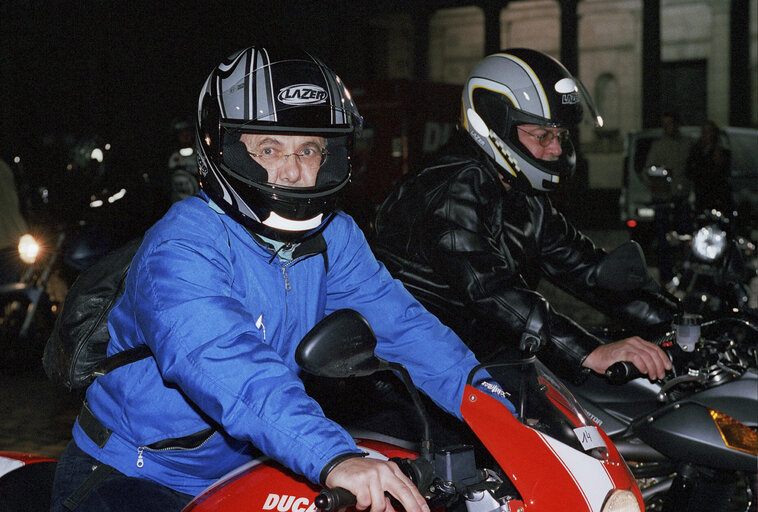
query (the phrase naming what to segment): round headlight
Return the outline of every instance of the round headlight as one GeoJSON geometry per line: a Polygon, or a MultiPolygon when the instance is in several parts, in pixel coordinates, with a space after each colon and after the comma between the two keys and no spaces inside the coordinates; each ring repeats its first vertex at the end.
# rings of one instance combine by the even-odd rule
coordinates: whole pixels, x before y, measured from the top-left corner
{"type": "Polygon", "coordinates": [[[18,250],[20,259],[27,264],[33,264],[39,255],[40,250],[40,246],[33,236],[29,234],[25,234],[19,239],[18,250]]]}
{"type": "Polygon", "coordinates": [[[726,245],[726,233],[721,229],[713,224],[699,229],[693,238],[692,243],[693,252],[695,256],[705,261],[714,261],[720,257],[724,252],[726,245]]]}
{"type": "Polygon", "coordinates": [[[640,506],[634,494],[628,490],[614,490],[605,501],[601,512],[641,512],[640,506]]]}

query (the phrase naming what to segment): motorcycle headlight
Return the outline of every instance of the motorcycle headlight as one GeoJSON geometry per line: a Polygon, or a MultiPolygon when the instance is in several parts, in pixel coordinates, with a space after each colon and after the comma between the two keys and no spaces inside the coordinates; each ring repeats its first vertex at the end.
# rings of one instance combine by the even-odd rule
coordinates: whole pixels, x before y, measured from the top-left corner
{"type": "Polygon", "coordinates": [[[711,416],[718,429],[725,444],[730,448],[753,455],[758,455],[758,433],[727,415],[715,410],[708,410],[711,416]]]}
{"type": "Polygon", "coordinates": [[[602,508],[601,512],[641,512],[639,504],[634,494],[628,490],[614,490],[606,500],[602,508]]]}
{"type": "Polygon", "coordinates": [[[719,258],[724,252],[726,245],[726,233],[721,229],[713,224],[699,229],[694,236],[692,242],[692,249],[695,256],[705,261],[712,262],[719,258]]]}
{"type": "Polygon", "coordinates": [[[40,252],[40,246],[34,237],[29,234],[25,234],[19,239],[18,250],[20,259],[27,264],[33,264],[36,260],[40,252]]]}

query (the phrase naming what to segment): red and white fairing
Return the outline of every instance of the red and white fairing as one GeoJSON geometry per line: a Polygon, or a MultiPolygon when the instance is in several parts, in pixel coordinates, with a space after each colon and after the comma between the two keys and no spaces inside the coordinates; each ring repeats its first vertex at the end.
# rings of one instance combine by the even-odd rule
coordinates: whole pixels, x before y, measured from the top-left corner
{"type": "Polygon", "coordinates": [[[514,416],[500,414],[495,404],[495,399],[479,390],[467,387],[462,411],[465,419],[517,488],[524,499],[524,511],[552,511],[561,510],[601,512],[610,494],[616,490],[626,490],[635,494],[640,510],[644,510],[642,496],[628,467],[607,435],[596,426],[583,424],[581,419],[562,407],[559,394],[549,392],[548,397],[571,418],[575,421],[574,433],[585,448],[602,454],[602,458],[598,459],[519,422],[514,416]],[[490,406],[483,407],[488,402],[490,406]]]}
{"type": "Polygon", "coordinates": [[[47,457],[20,452],[4,451],[0,451],[0,478],[13,471],[28,465],[43,462],[55,462],[55,459],[47,457]]]}
{"type": "MultiPolygon", "coordinates": [[[[263,457],[244,465],[224,477],[203,492],[185,508],[183,512],[228,511],[315,512],[314,500],[322,488],[269,459],[263,457]]],[[[398,447],[388,443],[379,441],[357,439],[358,446],[372,458],[385,459],[392,457],[415,458],[418,454],[410,450],[398,447]]]]}
{"type": "MultiPolygon", "coordinates": [[[[553,386],[554,381],[541,379],[547,398],[574,428],[577,441],[573,447],[529,426],[529,421],[520,421],[497,400],[490,395],[472,386],[466,386],[462,408],[464,419],[495,459],[519,492],[522,499],[514,499],[504,504],[491,498],[469,503],[469,512],[499,508],[504,511],[549,512],[568,510],[575,512],[605,512],[609,510],[644,510],[642,497],[629,469],[608,437],[574,408],[575,402],[553,386]],[[617,508],[608,506],[609,498],[618,490],[631,492],[626,498],[637,501],[637,508],[617,508]],[[575,447],[582,446],[585,452],[575,447]]],[[[245,510],[267,512],[315,512],[314,500],[321,488],[271,460],[262,459],[250,463],[229,474],[210,487],[185,508],[185,512],[245,510]]],[[[357,444],[373,458],[415,458],[419,455],[412,450],[387,442],[358,437],[357,444]]]]}

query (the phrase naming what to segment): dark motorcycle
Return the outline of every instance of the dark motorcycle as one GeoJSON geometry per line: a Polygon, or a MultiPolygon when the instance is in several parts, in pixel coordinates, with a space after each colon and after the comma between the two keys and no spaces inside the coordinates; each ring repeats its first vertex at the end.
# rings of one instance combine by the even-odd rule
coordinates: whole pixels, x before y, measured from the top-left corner
{"type": "Polygon", "coordinates": [[[19,245],[20,273],[18,281],[0,286],[0,360],[5,368],[26,367],[28,362],[38,368],[45,339],[49,336],[56,316],[69,288],[80,272],[114,249],[142,233],[153,219],[145,216],[140,199],[138,176],[131,177],[118,162],[111,161],[111,145],[88,137],[71,150],[68,162],[58,177],[55,173],[43,178],[44,183],[34,182],[29,175],[25,176],[28,203],[26,210],[28,224],[33,227],[33,233],[26,234],[19,245]]]}
{"type": "Polygon", "coordinates": [[[3,359],[15,360],[18,352],[26,352],[29,340],[41,340],[45,338],[52,327],[61,298],[56,296],[50,289],[51,279],[65,240],[65,233],[60,232],[57,236],[34,235],[27,233],[20,238],[18,246],[18,257],[23,269],[18,281],[0,285],[0,345],[3,351],[3,359]]]}
{"type": "Polygon", "coordinates": [[[195,195],[199,192],[199,174],[196,156],[193,147],[187,146],[177,150],[169,157],[168,170],[171,190],[170,195],[171,204],[187,197],[195,195]]]}
{"type": "MultiPolygon", "coordinates": [[[[673,368],[662,381],[652,382],[642,377],[630,363],[618,363],[609,368],[605,378],[591,374],[583,384],[568,383],[569,389],[589,412],[595,423],[608,433],[630,466],[644,497],[646,511],[755,511],[758,464],[758,324],[740,316],[725,316],[705,321],[698,315],[683,313],[657,341],[670,357],[673,368]]],[[[597,278],[609,289],[627,289],[640,287],[639,279],[626,279],[629,267],[640,268],[640,262],[618,261],[612,251],[597,278]]],[[[624,337],[623,333],[604,330],[598,334],[610,340],[624,337]]],[[[622,250],[628,256],[636,251],[622,250]]],[[[641,249],[636,252],[642,258],[641,249]]]]}
{"type": "Polygon", "coordinates": [[[707,317],[753,308],[758,305],[758,261],[755,242],[750,238],[750,228],[741,227],[740,216],[734,212],[723,213],[717,210],[709,210],[697,216],[691,233],[671,233],[669,237],[674,246],[678,247],[680,256],[674,267],[674,277],[666,285],[667,290],[682,300],[686,311],[703,315],[707,317]]]}

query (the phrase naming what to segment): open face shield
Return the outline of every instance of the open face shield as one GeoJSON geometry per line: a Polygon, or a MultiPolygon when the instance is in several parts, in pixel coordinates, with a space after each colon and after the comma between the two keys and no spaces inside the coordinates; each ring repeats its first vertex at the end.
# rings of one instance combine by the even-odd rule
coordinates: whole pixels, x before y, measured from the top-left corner
{"type": "Polygon", "coordinates": [[[522,108],[511,108],[499,135],[510,142],[510,146],[519,159],[524,162],[524,176],[528,178],[532,187],[538,190],[551,191],[573,175],[576,167],[576,153],[570,131],[577,126],[584,125],[600,127],[603,121],[591,97],[582,83],[576,77],[565,77],[556,81],[552,86],[552,91],[541,100],[548,99],[548,109],[543,110],[541,116],[535,105],[529,104],[536,91],[529,87],[516,91],[516,95],[521,98],[522,108]],[[556,138],[561,152],[556,156],[554,151],[547,150],[556,143],[556,138]],[[543,152],[535,154],[534,149],[540,151],[540,146],[543,152]]]}
{"type": "Polygon", "coordinates": [[[473,70],[464,87],[463,102],[465,128],[477,144],[505,171],[504,178],[528,191],[550,191],[572,173],[575,166],[575,153],[569,137],[561,137],[561,156],[554,155],[542,160],[542,151],[535,154],[519,141],[518,126],[530,125],[547,128],[572,128],[587,118],[593,124],[602,123],[593,101],[580,81],[571,75],[562,64],[548,55],[531,49],[517,48],[503,51],[486,57],[473,70]]]}

